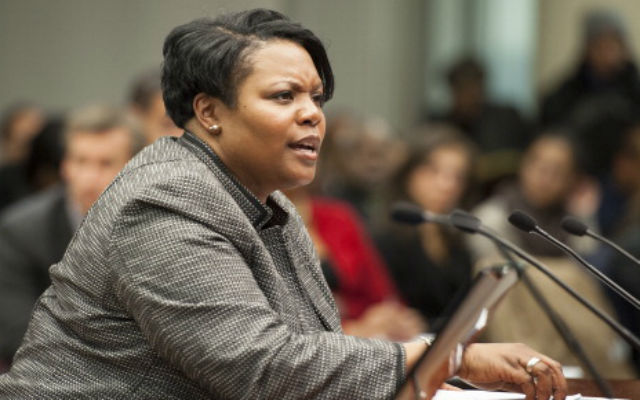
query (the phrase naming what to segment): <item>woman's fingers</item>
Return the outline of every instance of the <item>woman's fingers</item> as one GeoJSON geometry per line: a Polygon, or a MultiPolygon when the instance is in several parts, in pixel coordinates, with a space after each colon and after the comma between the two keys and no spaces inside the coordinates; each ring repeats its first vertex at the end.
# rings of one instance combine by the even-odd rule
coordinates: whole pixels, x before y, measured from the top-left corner
{"type": "Polygon", "coordinates": [[[487,388],[495,388],[500,386],[514,390],[519,390],[526,394],[526,400],[547,400],[553,395],[555,400],[564,400],[567,392],[566,381],[562,373],[561,365],[555,361],[521,344],[474,344],[469,347],[463,359],[463,367],[460,371],[460,376],[480,386],[487,388]]]}
{"type": "Polygon", "coordinates": [[[545,356],[538,354],[540,361],[538,362],[530,368],[530,374],[533,378],[534,383],[536,387],[537,400],[547,400],[552,394],[555,400],[561,400],[566,397],[567,391],[566,381],[562,373],[561,365],[557,362],[545,356]]]}
{"type": "Polygon", "coordinates": [[[552,371],[544,362],[540,361],[531,368],[530,374],[535,386],[536,400],[548,400],[552,394],[553,388],[553,384],[552,371]]]}
{"type": "Polygon", "coordinates": [[[533,386],[535,393],[534,399],[539,400],[547,400],[553,395],[555,400],[562,400],[566,397],[567,391],[566,381],[562,373],[561,365],[555,361],[547,357],[540,354],[533,354],[527,361],[521,361],[521,365],[531,377],[531,384],[523,385],[522,389],[525,390],[525,386],[533,386]]]}

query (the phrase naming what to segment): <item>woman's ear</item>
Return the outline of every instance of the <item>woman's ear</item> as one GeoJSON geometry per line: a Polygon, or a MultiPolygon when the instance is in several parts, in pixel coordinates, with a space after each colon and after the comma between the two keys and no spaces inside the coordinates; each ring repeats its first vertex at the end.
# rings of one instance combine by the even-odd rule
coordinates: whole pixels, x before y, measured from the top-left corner
{"type": "Polygon", "coordinates": [[[213,134],[219,134],[222,128],[217,114],[216,113],[221,105],[221,101],[204,93],[198,93],[193,100],[193,108],[196,119],[198,123],[204,130],[213,134]]]}

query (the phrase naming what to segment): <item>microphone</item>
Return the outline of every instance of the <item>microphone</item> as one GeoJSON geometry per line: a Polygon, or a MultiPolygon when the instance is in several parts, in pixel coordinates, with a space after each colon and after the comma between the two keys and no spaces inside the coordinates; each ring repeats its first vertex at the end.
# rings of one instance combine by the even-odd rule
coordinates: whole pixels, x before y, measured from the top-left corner
{"type": "Polygon", "coordinates": [[[451,224],[462,231],[467,233],[480,234],[488,238],[492,241],[507,249],[539,270],[601,320],[609,326],[622,337],[632,346],[636,349],[640,351],[640,340],[627,329],[609,316],[597,308],[561,280],[546,267],[532,256],[507,240],[491,232],[481,224],[480,220],[464,211],[456,210],[450,216],[451,224]]]}
{"type": "MultiPolygon", "coordinates": [[[[532,281],[527,276],[522,265],[517,263],[508,250],[514,251],[485,229],[482,232],[491,240],[512,267],[517,271],[518,275],[539,305],[549,318],[553,325],[568,347],[582,363],[594,379],[601,392],[608,397],[612,397],[612,392],[610,387],[596,368],[594,364],[589,358],[571,330],[562,319],[552,308],[532,281]]],[[[392,216],[396,221],[414,225],[426,222],[435,222],[449,226],[453,226],[462,231],[471,234],[481,232],[481,221],[473,215],[460,210],[456,210],[448,216],[439,215],[436,219],[428,217],[433,215],[424,211],[414,204],[406,203],[398,203],[393,207],[392,216]]],[[[598,317],[606,320],[607,316],[584,300],[584,305],[598,317]]],[[[572,289],[565,286],[559,279],[555,278],[556,283],[575,297],[578,293],[571,293],[572,289]]],[[[615,329],[622,336],[629,341],[635,339],[630,333],[631,338],[615,329]]],[[[621,325],[620,329],[625,330],[621,325]]]]}
{"type": "Polygon", "coordinates": [[[640,262],[637,258],[612,241],[588,229],[587,225],[574,217],[566,216],[561,220],[561,227],[568,233],[578,236],[582,236],[586,235],[610,246],[638,266],[640,266],[640,262]]]}
{"type": "Polygon", "coordinates": [[[509,222],[517,228],[528,233],[534,233],[547,240],[564,251],[572,256],[599,280],[608,287],[640,311],[640,301],[612,280],[588,262],[572,249],[539,227],[534,219],[520,210],[516,210],[508,218],[509,222]]]}
{"type": "Polygon", "coordinates": [[[417,225],[428,222],[448,226],[452,226],[447,215],[436,214],[422,209],[418,206],[412,203],[406,202],[398,202],[393,205],[391,212],[392,219],[398,222],[410,225],[417,225]]]}

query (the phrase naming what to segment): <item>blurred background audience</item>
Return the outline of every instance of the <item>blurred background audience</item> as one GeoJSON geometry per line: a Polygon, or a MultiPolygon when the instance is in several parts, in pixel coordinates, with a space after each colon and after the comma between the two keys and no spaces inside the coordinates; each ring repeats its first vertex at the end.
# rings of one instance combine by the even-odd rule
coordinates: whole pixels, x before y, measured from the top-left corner
{"type": "Polygon", "coordinates": [[[405,145],[388,122],[380,117],[364,117],[346,110],[329,117],[321,155],[321,159],[317,181],[323,193],[345,201],[357,210],[369,230],[374,230],[387,213],[386,205],[387,186],[391,177],[406,155],[405,145]]]}
{"type": "Polygon", "coordinates": [[[321,263],[323,274],[333,294],[341,316],[344,331],[349,334],[366,337],[379,337],[393,340],[406,341],[426,330],[427,324],[418,313],[402,304],[394,285],[388,275],[383,261],[355,210],[346,201],[313,195],[311,189],[308,185],[285,193],[297,208],[312,239],[321,263]]]}
{"type": "MultiPolygon", "coordinates": [[[[471,281],[472,263],[471,256],[465,246],[460,233],[452,229],[433,224],[425,224],[418,227],[402,226],[391,222],[378,234],[377,243],[385,259],[392,277],[410,306],[419,310],[432,326],[438,326],[439,319],[447,316],[447,307],[456,295],[467,287],[471,281]]],[[[390,186],[392,203],[399,201],[409,201],[432,213],[447,214],[463,203],[463,196],[470,193],[470,179],[473,168],[473,150],[470,143],[454,129],[446,126],[428,125],[416,129],[409,156],[397,173],[390,186]]]]}
{"type": "Polygon", "coordinates": [[[517,109],[513,106],[494,103],[488,97],[486,86],[486,72],[483,66],[476,60],[472,58],[464,58],[454,63],[449,69],[446,77],[451,96],[451,106],[443,113],[430,115],[431,120],[449,123],[457,128],[467,136],[480,150],[476,174],[479,184],[477,188],[480,194],[488,195],[496,184],[515,175],[520,155],[530,140],[531,128],[517,109]]]}
{"type": "MultiPolygon", "coordinates": [[[[587,201],[573,198],[577,193],[587,197],[595,198],[594,194],[574,190],[580,181],[580,171],[577,164],[576,151],[568,137],[553,133],[542,133],[530,146],[524,154],[517,181],[499,191],[495,195],[476,207],[472,212],[497,234],[522,248],[544,263],[553,273],[599,308],[613,312],[595,279],[582,266],[567,258],[562,251],[547,241],[518,229],[507,221],[512,211],[521,210],[532,216],[546,231],[585,255],[594,250],[594,242],[568,235],[560,226],[561,219],[568,214],[580,215],[582,221],[591,221],[591,229],[596,230],[593,215],[583,214],[587,212],[595,213],[595,207],[588,211],[585,206],[571,208],[574,204],[587,201]]],[[[506,341],[521,340],[539,348],[565,365],[579,366],[577,360],[558,336],[551,323],[524,284],[520,283],[503,298],[489,324],[483,338],[489,341],[506,341]]],[[[530,267],[527,274],[551,305],[564,319],[598,369],[606,373],[608,377],[627,378],[634,376],[620,349],[620,341],[616,339],[610,328],[589,313],[574,312],[580,304],[556,286],[548,283],[548,277],[530,267]]],[[[504,259],[495,246],[491,245],[484,237],[469,236],[469,244],[478,263],[476,268],[503,263],[504,259]]],[[[590,201],[595,206],[598,202],[590,201]]]]}
{"type": "Polygon", "coordinates": [[[619,15],[605,10],[595,10],[586,15],[582,29],[582,55],[574,71],[543,97],[540,113],[540,122],[546,126],[566,125],[570,127],[586,151],[586,171],[598,177],[609,169],[612,156],[618,146],[625,127],[640,113],[640,77],[634,60],[631,55],[625,27],[619,15]]]}
{"type": "MultiPolygon", "coordinates": [[[[162,39],[171,27],[202,14],[261,6],[275,8],[313,28],[326,42],[339,84],[333,100],[326,106],[327,130],[317,177],[312,186],[287,193],[305,221],[340,309],[344,330],[354,335],[402,340],[438,326],[449,314],[449,303],[467,287],[480,267],[504,262],[487,241],[434,225],[407,227],[388,221],[389,206],[398,200],[410,201],[431,212],[446,214],[457,208],[470,210],[487,225],[542,260],[566,282],[616,317],[636,334],[640,334],[640,313],[601,288],[587,273],[553,247],[510,226],[506,217],[517,208],[534,216],[542,227],[569,244],[635,295],[640,297],[640,269],[589,239],[569,237],[558,226],[563,215],[572,214],[640,257],[640,81],[635,59],[640,46],[640,28],[629,22],[640,18],[640,4],[631,0],[405,0],[402,7],[385,0],[322,1],[188,0],[178,6],[143,0],[82,3],[70,1],[50,7],[34,0],[0,2],[0,25],[6,33],[2,46],[11,57],[0,58],[0,250],[0,370],[8,364],[21,337],[34,300],[48,284],[48,267],[60,258],[77,225],[98,195],[139,147],[165,135],[181,135],[164,111],[158,66],[162,39]],[[121,103],[123,111],[85,105],[94,103],[121,103]],[[87,31],[82,21],[91,21],[91,35],[78,33],[87,31]]],[[[640,372],[640,354],[632,354],[612,332],[530,267],[529,275],[571,327],[606,377],[629,377],[640,372]]],[[[517,286],[500,306],[483,339],[521,341],[570,365],[578,365],[524,287],[517,286]]]]}
{"type": "Polygon", "coordinates": [[[60,260],[75,230],[93,203],[131,157],[142,147],[144,140],[135,122],[122,111],[104,106],[88,106],[75,111],[69,116],[63,132],[64,154],[60,165],[62,183],[28,197],[6,209],[0,216],[0,360],[8,364],[19,345],[27,326],[32,308],[39,296],[50,284],[48,269],[54,263],[60,260]]]}
{"type": "Polygon", "coordinates": [[[28,103],[18,103],[8,107],[4,113],[0,122],[0,210],[13,202],[30,193],[32,189],[27,174],[27,161],[30,155],[31,140],[40,130],[45,120],[42,110],[36,106],[28,103]]]}
{"type": "Polygon", "coordinates": [[[180,136],[182,132],[173,122],[166,113],[161,88],[161,74],[160,69],[152,69],[142,73],[133,80],[130,86],[128,101],[131,112],[139,119],[145,138],[147,144],[151,143],[163,136],[180,136]]]}

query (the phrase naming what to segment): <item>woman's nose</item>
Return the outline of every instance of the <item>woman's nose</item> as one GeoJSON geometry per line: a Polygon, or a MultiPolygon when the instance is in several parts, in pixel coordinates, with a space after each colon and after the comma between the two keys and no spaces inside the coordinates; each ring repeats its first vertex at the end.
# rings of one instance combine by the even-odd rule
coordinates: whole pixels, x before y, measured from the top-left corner
{"type": "Polygon", "coordinates": [[[323,117],[323,113],[321,107],[317,104],[310,98],[303,101],[298,111],[297,120],[300,125],[308,125],[314,127],[319,124],[323,117]]]}

